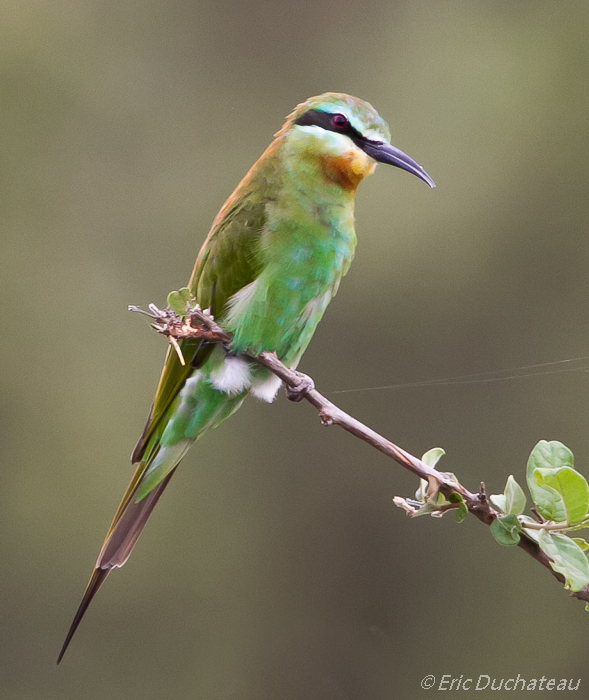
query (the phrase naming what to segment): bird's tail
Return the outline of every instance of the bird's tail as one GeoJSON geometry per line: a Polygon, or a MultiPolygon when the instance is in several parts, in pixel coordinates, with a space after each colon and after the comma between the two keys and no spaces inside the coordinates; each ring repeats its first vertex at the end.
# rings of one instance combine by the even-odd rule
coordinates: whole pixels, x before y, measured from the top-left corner
{"type": "Polygon", "coordinates": [[[137,502],[136,495],[146,470],[146,465],[142,463],[138,466],[134,476],[123,498],[107,534],[93,572],[59,655],[57,663],[60,663],[83,617],[91,602],[112,569],[122,567],[129,557],[145,525],[175,471],[176,465],[159,484],[143,498],[137,502]]]}
{"type": "Polygon", "coordinates": [[[112,569],[122,567],[129,557],[145,525],[178,465],[193,442],[209,429],[216,426],[234,412],[244,400],[247,390],[231,395],[216,389],[209,380],[209,371],[196,370],[185,383],[163,413],[150,416],[148,427],[155,421],[155,430],[147,430],[134,453],[139,458],[136,470],[112,522],[99,555],[92,575],[58,658],[60,662],[89,605],[112,569]]]}

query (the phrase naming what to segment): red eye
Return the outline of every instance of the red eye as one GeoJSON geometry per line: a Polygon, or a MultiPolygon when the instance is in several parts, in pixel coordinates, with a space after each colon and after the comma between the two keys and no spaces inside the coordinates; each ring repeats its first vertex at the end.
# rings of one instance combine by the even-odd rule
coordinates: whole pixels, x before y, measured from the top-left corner
{"type": "Polygon", "coordinates": [[[341,114],[335,114],[332,118],[332,123],[335,127],[339,129],[343,129],[347,127],[349,123],[347,118],[341,114]]]}

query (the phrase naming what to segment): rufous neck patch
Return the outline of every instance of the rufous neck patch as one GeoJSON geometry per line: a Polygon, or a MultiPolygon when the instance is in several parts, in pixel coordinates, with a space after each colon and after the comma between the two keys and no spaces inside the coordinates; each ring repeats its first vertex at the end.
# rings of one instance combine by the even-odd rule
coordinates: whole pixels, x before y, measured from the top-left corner
{"type": "Polygon", "coordinates": [[[343,188],[348,191],[354,191],[362,180],[373,172],[376,166],[375,162],[365,154],[357,149],[351,149],[346,153],[339,156],[324,156],[320,157],[320,166],[325,178],[330,181],[336,182],[343,188]]]}

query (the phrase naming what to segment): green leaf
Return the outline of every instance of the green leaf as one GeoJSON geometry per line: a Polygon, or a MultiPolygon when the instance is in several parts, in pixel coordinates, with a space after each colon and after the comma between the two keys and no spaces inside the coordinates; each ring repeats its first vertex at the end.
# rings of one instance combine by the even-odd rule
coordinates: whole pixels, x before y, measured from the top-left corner
{"type": "Polygon", "coordinates": [[[427,499],[427,495],[428,483],[425,479],[420,479],[420,484],[418,489],[415,494],[415,499],[419,501],[424,502],[424,504],[427,499]]]}
{"type": "Polygon", "coordinates": [[[465,502],[462,500],[459,505],[458,509],[456,511],[455,516],[456,522],[460,523],[464,520],[468,513],[468,509],[465,502]]]}
{"type": "Polygon", "coordinates": [[[183,297],[179,291],[173,291],[168,294],[167,301],[168,306],[179,316],[183,317],[186,313],[186,301],[183,297]]]}
{"type": "Polygon", "coordinates": [[[589,562],[581,547],[570,538],[564,535],[549,533],[545,530],[540,530],[539,545],[544,552],[551,560],[551,568],[565,576],[565,588],[572,591],[579,591],[589,583],[589,562]]]}
{"type": "Polygon", "coordinates": [[[185,287],[178,290],[178,292],[179,296],[186,302],[190,302],[192,298],[192,295],[189,288],[185,287]]]}
{"type": "Polygon", "coordinates": [[[584,552],[588,550],[589,550],[589,543],[585,540],[582,538],[578,538],[574,537],[576,538],[571,538],[582,550],[584,552]]]}
{"type": "Polygon", "coordinates": [[[553,488],[537,485],[534,474],[536,469],[553,469],[567,466],[573,468],[573,454],[568,448],[558,441],[549,442],[542,440],[533,449],[527,464],[527,484],[537,509],[541,516],[550,521],[561,522],[565,520],[566,514],[564,503],[560,495],[553,488]]]}
{"type": "Polygon", "coordinates": [[[537,485],[541,487],[548,487],[557,492],[562,499],[566,513],[566,518],[570,524],[578,523],[585,518],[589,504],[589,486],[585,478],[578,472],[570,467],[566,466],[560,468],[550,469],[536,468],[533,474],[537,485]]]}
{"type": "Polygon", "coordinates": [[[455,518],[458,523],[462,522],[468,513],[468,509],[466,504],[463,498],[460,494],[456,493],[451,493],[448,500],[452,503],[458,503],[459,505],[455,512],[455,518]]]}
{"type": "Polygon", "coordinates": [[[414,516],[419,516],[429,514],[433,517],[441,518],[445,512],[439,509],[449,504],[449,503],[442,494],[439,492],[432,497],[427,499],[425,503],[415,512],[414,516]]]}
{"type": "Polygon", "coordinates": [[[520,540],[519,532],[522,530],[521,526],[516,516],[512,514],[494,520],[491,524],[490,529],[493,536],[500,545],[507,546],[514,546],[518,544],[520,540]]]}
{"type": "MultiPolygon", "coordinates": [[[[418,489],[415,494],[416,500],[423,502],[424,506],[417,513],[417,515],[425,514],[435,510],[435,506],[447,505],[448,501],[439,493],[427,495],[430,490],[428,480],[420,479],[420,484],[418,489]]],[[[432,448],[425,453],[422,457],[422,461],[431,468],[435,469],[438,461],[446,452],[441,448],[432,448]]]]}
{"type": "Polygon", "coordinates": [[[505,510],[506,514],[520,515],[524,511],[526,504],[526,497],[524,492],[511,474],[506,482],[505,495],[506,500],[505,505],[505,510]]]}
{"type": "Polygon", "coordinates": [[[445,455],[445,451],[441,448],[432,448],[423,455],[421,459],[426,465],[432,468],[436,468],[436,464],[443,455],[445,455]]]}
{"type": "Polygon", "coordinates": [[[504,513],[506,513],[506,498],[505,494],[494,494],[490,495],[490,499],[493,505],[499,510],[504,513]]]}
{"type": "Polygon", "coordinates": [[[516,481],[513,476],[509,476],[506,485],[504,494],[496,494],[490,496],[491,501],[494,506],[507,515],[511,514],[518,515],[522,514],[526,505],[526,497],[523,490],[516,481]]]}

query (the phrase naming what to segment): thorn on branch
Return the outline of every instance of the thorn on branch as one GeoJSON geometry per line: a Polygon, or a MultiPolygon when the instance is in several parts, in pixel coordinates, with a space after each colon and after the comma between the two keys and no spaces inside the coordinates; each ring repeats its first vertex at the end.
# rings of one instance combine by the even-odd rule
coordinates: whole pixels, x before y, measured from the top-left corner
{"type": "Polygon", "coordinates": [[[426,498],[429,500],[433,500],[437,495],[440,490],[441,483],[437,476],[429,475],[427,477],[428,486],[426,490],[426,498]]]}
{"type": "Polygon", "coordinates": [[[328,427],[334,424],[334,420],[333,420],[332,416],[322,411],[320,411],[319,416],[321,423],[323,426],[328,427]]]}

